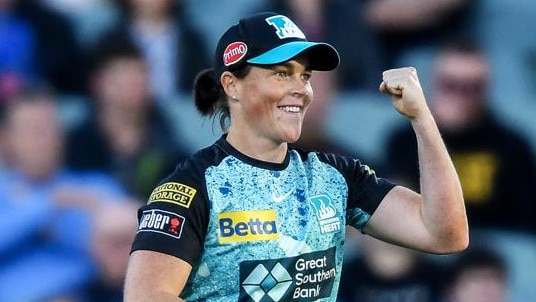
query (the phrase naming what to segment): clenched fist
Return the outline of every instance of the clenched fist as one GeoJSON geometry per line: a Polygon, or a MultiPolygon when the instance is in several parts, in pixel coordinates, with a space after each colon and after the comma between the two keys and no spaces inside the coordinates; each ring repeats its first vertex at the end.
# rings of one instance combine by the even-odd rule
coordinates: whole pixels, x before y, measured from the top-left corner
{"type": "Polygon", "coordinates": [[[383,80],[379,88],[380,91],[390,95],[394,106],[400,113],[411,119],[418,118],[423,112],[429,112],[421,85],[418,78],[416,69],[412,67],[405,67],[403,68],[391,69],[383,72],[383,80]]]}

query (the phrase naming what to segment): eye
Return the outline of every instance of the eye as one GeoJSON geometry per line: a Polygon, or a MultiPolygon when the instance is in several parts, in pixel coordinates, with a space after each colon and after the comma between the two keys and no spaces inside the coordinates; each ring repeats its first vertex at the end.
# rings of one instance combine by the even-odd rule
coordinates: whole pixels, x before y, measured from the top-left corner
{"type": "Polygon", "coordinates": [[[305,81],[310,81],[310,80],[312,76],[312,75],[309,71],[308,73],[304,73],[302,76],[302,79],[305,81]]]}
{"type": "Polygon", "coordinates": [[[289,77],[289,74],[285,71],[277,71],[276,73],[277,77],[282,78],[280,79],[285,79],[289,77]]]}

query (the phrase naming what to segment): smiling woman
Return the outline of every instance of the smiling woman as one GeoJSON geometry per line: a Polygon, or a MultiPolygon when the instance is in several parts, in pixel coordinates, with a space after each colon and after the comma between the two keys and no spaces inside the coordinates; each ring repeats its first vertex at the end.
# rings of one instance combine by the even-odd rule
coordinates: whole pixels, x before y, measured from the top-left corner
{"type": "MultiPolygon", "coordinates": [[[[254,141],[264,140],[268,147],[276,148],[284,142],[291,143],[295,142],[300,136],[305,112],[312,99],[312,89],[309,79],[311,71],[306,68],[306,60],[303,56],[285,63],[267,68],[254,66],[247,77],[243,79],[238,79],[229,72],[223,73],[221,78],[223,87],[229,94],[236,95],[236,99],[229,103],[232,121],[227,139],[238,149],[246,153],[254,141]]],[[[270,158],[268,154],[257,154],[261,160],[280,162],[282,158],[270,158]]]]}
{"type": "Polygon", "coordinates": [[[295,23],[285,16],[272,13],[263,13],[240,20],[222,35],[215,52],[215,68],[200,73],[196,79],[194,94],[197,108],[203,116],[219,116],[224,135],[217,141],[178,165],[175,171],[158,185],[138,216],[142,219],[133,246],[125,288],[125,301],[176,301],[181,299],[192,301],[336,301],[342,265],[346,224],[385,240],[409,247],[436,253],[448,253],[463,249],[467,244],[467,226],[459,182],[426,103],[414,68],[405,68],[385,71],[380,90],[391,96],[396,109],[410,119],[420,142],[419,155],[423,159],[423,196],[376,176],[373,170],[356,159],[310,150],[297,149],[289,145],[299,139],[305,114],[314,97],[310,80],[313,72],[334,70],[339,64],[338,52],[329,44],[308,41],[295,23]],[[159,223],[143,223],[157,216],[159,223]]]}

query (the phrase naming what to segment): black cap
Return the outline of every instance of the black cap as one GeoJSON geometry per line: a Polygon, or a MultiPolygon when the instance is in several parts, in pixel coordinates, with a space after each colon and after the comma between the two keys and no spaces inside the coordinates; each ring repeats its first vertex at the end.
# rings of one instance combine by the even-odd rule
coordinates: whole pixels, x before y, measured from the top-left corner
{"type": "Polygon", "coordinates": [[[326,71],[335,69],[339,64],[339,56],[334,47],[326,43],[307,41],[305,35],[293,21],[286,16],[270,12],[266,12],[242,19],[236,24],[232,26],[223,34],[218,43],[215,54],[215,76],[218,83],[222,73],[227,70],[233,70],[248,63],[262,65],[271,65],[285,62],[305,52],[309,55],[309,67],[313,70],[326,71]]]}

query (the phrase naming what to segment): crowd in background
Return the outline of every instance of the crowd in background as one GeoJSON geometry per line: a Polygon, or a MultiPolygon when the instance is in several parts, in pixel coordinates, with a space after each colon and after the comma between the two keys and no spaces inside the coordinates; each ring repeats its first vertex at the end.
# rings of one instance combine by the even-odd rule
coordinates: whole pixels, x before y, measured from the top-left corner
{"type": "MultiPolygon", "coordinates": [[[[233,0],[0,0],[0,214],[0,301],[122,301],[122,285],[131,244],[136,230],[136,209],[145,202],[152,188],[175,168],[175,164],[202,146],[188,138],[205,134],[177,118],[192,114],[191,88],[197,72],[212,66],[213,50],[222,31],[242,16],[261,11],[277,11],[293,17],[310,40],[328,41],[339,50],[342,65],[333,73],[315,73],[312,79],[316,97],[308,112],[298,146],[354,156],[375,167],[376,173],[415,189],[419,189],[416,143],[408,123],[397,124],[384,130],[385,140],[366,153],[347,142],[366,140],[367,125],[345,130],[345,139],[334,136],[329,125],[337,118],[330,111],[345,102],[366,104],[368,100],[340,96],[376,94],[383,70],[410,64],[417,67],[429,102],[461,180],[470,223],[472,243],[468,251],[453,256],[431,256],[386,244],[349,230],[349,246],[341,284],[340,301],[426,301],[445,302],[506,301],[523,302],[536,301],[536,291],[530,284],[536,270],[536,136],[521,129],[536,117],[536,38],[527,33],[536,26],[536,3],[521,0],[509,15],[497,0],[403,0],[233,0]],[[528,31],[493,31],[501,25],[528,31]]],[[[352,125],[368,112],[354,112],[352,120],[339,120],[339,124],[352,125]]]]}

